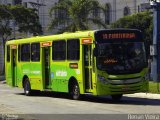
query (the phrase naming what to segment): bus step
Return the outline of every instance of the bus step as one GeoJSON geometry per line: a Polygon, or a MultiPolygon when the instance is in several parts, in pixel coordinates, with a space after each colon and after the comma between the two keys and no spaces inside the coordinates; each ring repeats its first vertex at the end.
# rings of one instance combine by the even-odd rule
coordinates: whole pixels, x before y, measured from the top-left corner
{"type": "Polygon", "coordinates": [[[53,90],[51,89],[45,89],[42,91],[47,91],[45,92],[49,91],[49,92],[53,90]]]}
{"type": "Polygon", "coordinates": [[[92,95],[92,93],[84,93],[84,95],[92,95]]]}
{"type": "Polygon", "coordinates": [[[93,89],[86,89],[85,92],[88,93],[92,93],[93,91],[93,89]]]}

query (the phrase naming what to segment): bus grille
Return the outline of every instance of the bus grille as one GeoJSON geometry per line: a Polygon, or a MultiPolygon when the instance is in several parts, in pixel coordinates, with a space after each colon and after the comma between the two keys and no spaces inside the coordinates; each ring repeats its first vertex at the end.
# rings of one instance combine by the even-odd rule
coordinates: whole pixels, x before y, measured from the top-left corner
{"type": "Polygon", "coordinates": [[[135,86],[131,86],[127,85],[129,86],[117,87],[113,86],[115,87],[109,87],[111,92],[132,92],[139,91],[140,90],[142,86],[140,85],[135,86]]]}
{"type": "Polygon", "coordinates": [[[142,82],[142,78],[140,77],[138,78],[131,79],[117,80],[109,80],[109,83],[115,85],[122,85],[129,84],[133,84],[137,83],[142,82]]]}

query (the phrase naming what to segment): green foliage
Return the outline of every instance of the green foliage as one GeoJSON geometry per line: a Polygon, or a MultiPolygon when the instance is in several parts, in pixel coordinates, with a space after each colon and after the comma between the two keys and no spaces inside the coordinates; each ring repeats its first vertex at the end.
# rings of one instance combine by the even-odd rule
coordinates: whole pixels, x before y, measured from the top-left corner
{"type": "MultiPolygon", "coordinates": [[[[28,32],[32,33],[36,33],[41,34],[42,32],[42,30],[41,25],[40,25],[38,16],[35,10],[36,9],[26,8],[22,6],[16,6],[4,5],[0,5],[0,39],[3,39],[0,42],[3,46],[3,48],[4,48],[6,40],[7,40],[10,35],[11,37],[13,27],[11,27],[11,23],[16,25],[17,28],[18,26],[18,31],[20,32],[24,32],[28,33],[28,32]]],[[[4,67],[3,70],[4,72],[4,67]]]]}
{"type": "Polygon", "coordinates": [[[149,83],[149,93],[153,93],[160,94],[160,83],[156,83],[151,81],[149,83]]]}
{"type": "Polygon", "coordinates": [[[79,30],[87,30],[94,25],[102,26],[102,27],[106,28],[106,26],[100,18],[101,17],[96,17],[96,18],[91,16],[93,12],[94,9],[96,8],[103,11],[104,12],[105,10],[99,3],[97,0],[62,0],[62,1],[53,6],[50,10],[50,15],[52,18],[52,14],[56,12],[57,11],[63,11],[61,12],[66,13],[66,17],[65,15],[63,20],[63,16],[59,17],[59,16],[53,18],[49,26],[49,30],[50,28],[51,30],[57,27],[58,24],[63,24],[67,23],[68,24],[59,31],[60,32],[69,31],[73,32],[79,30]]]}
{"type": "Polygon", "coordinates": [[[10,6],[0,5],[0,35],[2,38],[3,39],[4,39],[11,35],[11,30],[12,30],[9,25],[10,23],[10,21],[12,18],[9,7],[10,6]]]}
{"type": "Polygon", "coordinates": [[[35,9],[27,8],[24,7],[19,5],[20,6],[11,6],[11,11],[17,24],[19,29],[17,30],[20,32],[25,32],[36,33],[40,34],[42,33],[42,29],[40,24],[39,22],[39,18],[37,14],[35,9]]]}
{"type": "Polygon", "coordinates": [[[6,5],[0,5],[0,35],[3,41],[4,44],[7,39],[12,33],[13,26],[12,29],[10,23],[14,24],[14,21],[17,28],[18,26],[18,31],[21,32],[40,33],[38,34],[42,33],[42,30],[41,25],[40,25],[38,16],[35,10],[36,9],[26,8],[25,7],[18,5],[14,6],[6,5]]]}
{"type": "Polygon", "coordinates": [[[147,53],[149,57],[149,47],[152,42],[153,34],[153,23],[152,21],[153,17],[152,17],[150,12],[148,11],[144,11],[146,12],[142,12],[140,13],[134,14],[127,16],[124,17],[120,19],[111,25],[112,28],[130,28],[137,29],[141,30],[144,35],[144,39],[146,44],[147,49],[147,53]]]}

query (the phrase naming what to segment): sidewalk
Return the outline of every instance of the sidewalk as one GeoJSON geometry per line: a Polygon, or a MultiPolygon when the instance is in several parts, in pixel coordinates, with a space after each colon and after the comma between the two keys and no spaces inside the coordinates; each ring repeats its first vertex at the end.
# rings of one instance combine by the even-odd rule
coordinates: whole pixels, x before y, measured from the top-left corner
{"type": "Polygon", "coordinates": [[[6,81],[4,80],[0,80],[0,84],[6,84],[6,81]]]}
{"type": "Polygon", "coordinates": [[[151,99],[160,99],[160,94],[146,93],[136,93],[132,94],[127,94],[123,96],[132,97],[144,98],[151,99]]]}

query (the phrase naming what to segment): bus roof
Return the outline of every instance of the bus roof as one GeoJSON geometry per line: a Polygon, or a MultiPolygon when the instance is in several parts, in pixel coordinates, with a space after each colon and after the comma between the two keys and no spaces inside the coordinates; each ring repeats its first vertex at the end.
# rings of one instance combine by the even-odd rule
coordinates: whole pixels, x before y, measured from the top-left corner
{"type": "Polygon", "coordinates": [[[50,41],[57,40],[72,39],[81,38],[90,37],[94,37],[94,33],[96,32],[103,31],[114,31],[112,32],[120,30],[121,31],[135,31],[140,32],[140,30],[134,29],[120,28],[116,29],[118,28],[114,29],[110,29],[98,30],[82,31],[71,32],[67,32],[60,34],[53,35],[43,36],[35,36],[33,37],[20,39],[10,40],[6,42],[6,45],[13,44],[20,44],[33,42],[37,42],[50,41]]]}
{"type": "Polygon", "coordinates": [[[81,31],[71,32],[67,32],[60,34],[53,35],[43,36],[35,36],[33,37],[20,39],[10,40],[6,42],[7,46],[9,44],[19,44],[33,42],[37,42],[50,41],[57,40],[72,39],[85,37],[89,37],[93,36],[94,31],[93,30],[91,31],[81,31]]]}

